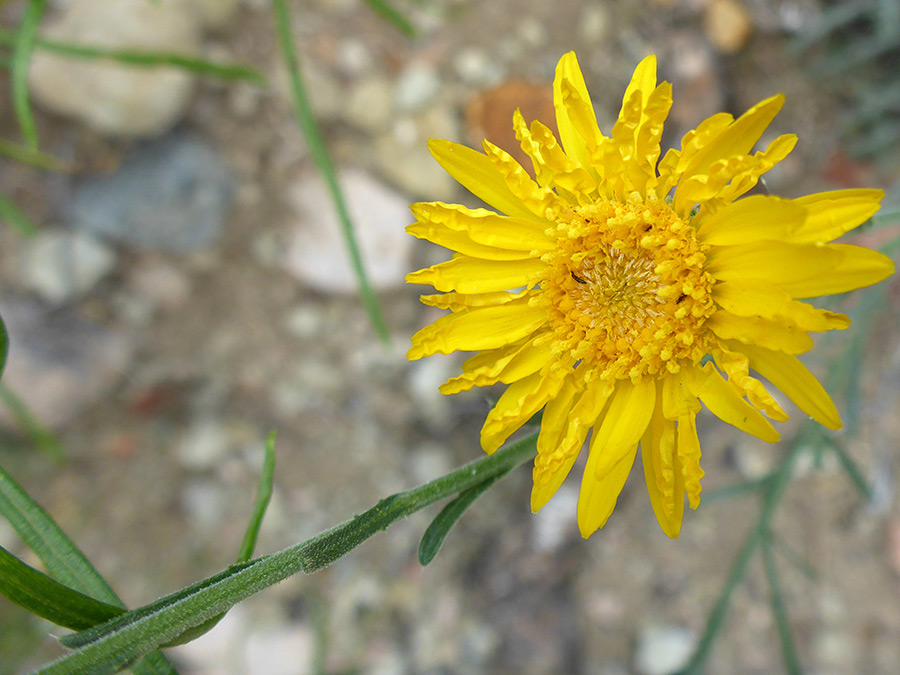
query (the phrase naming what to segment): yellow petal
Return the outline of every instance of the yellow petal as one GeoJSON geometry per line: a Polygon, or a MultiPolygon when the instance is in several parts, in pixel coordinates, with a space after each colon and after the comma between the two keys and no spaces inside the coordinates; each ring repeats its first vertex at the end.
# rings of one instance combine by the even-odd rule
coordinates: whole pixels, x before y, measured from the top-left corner
{"type": "Polygon", "coordinates": [[[548,208],[555,211],[563,207],[563,202],[553,191],[536,183],[527,172],[509,153],[484,139],[482,144],[486,155],[503,178],[510,190],[519,198],[529,211],[540,218],[544,218],[548,208]]]}
{"type": "Polygon", "coordinates": [[[702,367],[688,367],[683,369],[688,383],[692,391],[706,406],[711,412],[723,421],[765,441],[775,442],[781,437],[768,420],[757,410],[743,399],[736,389],[725,381],[710,363],[702,367]]]}
{"type": "MultiPolygon", "coordinates": [[[[589,165],[584,139],[577,131],[570,120],[569,111],[562,93],[562,84],[565,79],[572,85],[579,95],[580,99],[589,103],[590,99],[583,76],[574,52],[567,52],[559,61],[556,68],[553,89],[557,125],[563,147],[569,155],[583,166],[589,165]]],[[[596,133],[600,135],[599,127],[596,133]]]]}
{"type": "MultiPolygon", "coordinates": [[[[638,444],[634,443],[630,448],[625,449],[620,462],[601,478],[597,478],[589,458],[582,482],[577,511],[578,524],[582,537],[586,539],[598,529],[603,527],[611,514],[635,460],[638,444]]],[[[594,453],[594,442],[592,441],[590,453],[594,453]]]]}
{"type": "Polygon", "coordinates": [[[414,360],[437,353],[448,354],[456,350],[469,351],[498,348],[515,342],[531,334],[547,321],[546,308],[528,306],[526,299],[501,305],[481,308],[450,314],[421,329],[411,337],[412,346],[407,353],[408,360],[414,360]]]}
{"type": "Polygon", "coordinates": [[[578,522],[582,536],[586,538],[605,524],[614,507],[635,458],[638,442],[646,428],[654,407],[656,388],[652,379],[648,378],[635,385],[626,379],[619,382],[599,425],[595,425],[578,504],[578,522]]]}
{"type": "Polygon", "coordinates": [[[531,338],[520,344],[512,345],[494,350],[483,351],[464,362],[462,374],[449,380],[441,385],[439,389],[442,394],[453,394],[470,389],[475,386],[484,387],[500,382],[508,384],[517,381],[538,371],[554,358],[553,354],[546,346],[535,346],[535,338],[531,338]]]}
{"type": "Polygon", "coordinates": [[[680,532],[684,503],[684,488],[683,477],[676,465],[676,424],[664,418],[658,405],[640,443],[642,460],[649,497],[658,522],[665,534],[671,538],[677,538],[680,532]]]}
{"type": "Polygon", "coordinates": [[[712,351],[716,363],[728,376],[728,382],[734,386],[742,396],[746,397],[751,404],[770,418],[780,421],[786,421],[789,417],[774,398],[769,393],[761,382],[749,375],[749,360],[745,354],[727,348],[723,342],[712,351]]]}
{"type": "Polygon", "coordinates": [[[535,460],[533,475],[534,484],[531,495],[531,512],[538,512],[556,492],[568,474],[577,458],[584,439],[584,433],[579,442],[569,442],[569,452],[559,452],[562,442],[571,428],[569,419],[575,397],[578,393],[578,385],[574,377],[569,376],[557,396],[546,405],[542,418],[540,432],[537,443],[538,455],[535,460]]]}
{"type": "Polygon", "coordinates": [[[649,55],[640,62],[635,69],[623,96],[623,105],[628,101],[634,92],[640,92],[641,98],[641,108],[646,107],[648,101],[651,93],[656,87],[657,83],[657,60],[655,55],[649,55]]]}
{"type": "Polygon", "coordinates": [[[842,425],[838,411],[828,394],[812,373],[794,356],[752,345],[734,345],[735,349],[744,352],[749,357],[751,367],[768,380],[788,397],[802,410],[825,427],[832,429],[840,429],[842,425]]]}
{"type": "Polygon", "coordinates": [[[735,202],[711,214],[700,213],[692,222],[698,229],[698,235],[703,244],[720,246],[742,244],[765,239],[783,239],[803,225],[807,215],[806,209],[788,200],[770,196],[754,195],[735,202]]]}
{"type": "Polygon", "coordinates": [[[780,94],[763,101],[754,106],[743,115],[708,141],[696,154],[684,171],[684,177],[706,173],[714,162],[730,157],[748,154],[783,106],[784,96],[780,94]]]}
{"type": "Polygon", "coordinates": [[[691,391],[682,373],[678,372],[662,379],[661,400],[662,405],[661,409],[665,418],[669,420],[675,420],[690,414],[696,414],[702,407],[696,396],[691,391]]]}
{"type": "Polygon", "coordinates": [[[510,189],[488,157],[463,145],[440,139],[431,139],[428,143],[429,149],[436,160],[450,175],[474,195],[506,215],[534,220],[534,215],[510,189]]]}
{"type": "Polygon", "coordinates": [[[684,488],[687,494],[691,508],[695,509],[699,506],[700,500],[701,486],[700,482],[705,473],[700,466],[701,452],[697,431],[695,415],[691,414],[683,417],[678,420],[677,440],[679,465],[684,479],[684,488]]]}
{"type": "Polygon", "coordinates": [[[694,129],[686,133],[681,142],[681,150],[670,149],[663,158],[658,168],[660,188],[658,195],[667,195],[680,179],[687,167],[698,153],[714,138],[720,134],[723,129],[733,122],[733,116],[727,113],[717,113],[701,123],[694,129]]]}
{"type": "Polygon", "coordinates": [[[546,266],[542,260],[533,258],[522,260],[491,261],[460,255],[449,261],[421,270],[407,274],[406,279],[407,283],[430,284],[440,291],[456,291],[463,294],[496,292],[526,286],[533,286],[540,278],[546,266]]]}
{"type": "Polygon", "coordinates": [[[809,215],[805,224],[792,235],[791,240],[796,242],[825,243],[833,240],[864,223],[878,211],[885,192],[875,189],[849,189],[821,193],[805,196],[793,201],[807,209],[809,215]]]}
{"type": "Polygon", "coordinates": [[[761,175],[767,172],[790,153],[796,145],[798,138],[795,134],[788,134],[776,137],[764,151],[754,153],[749,163],[731,177],[729,184],[719,191],[717,198],[727,202],[731,202],[755,187],[761,175]]]}
{"type": "MultiPolygon", "coordinates": [[[[470,209],[460,205],[432,202],[411,204],[410,209],[419,222],[409,228],[420,228],[431,227],[438,236],[448,236],[439,232],[444,229],[467,235],[471,242],[469,246],[480,246],[487,250],[498,248],[506,250],[526,253],[536,250],[543,251],[551,248],[554,242],[547,234],[547,230],[552,224],[544,220],[526,219],[502,216],[486,209],[470,209]]],[[[438,244],[453,248],[439,240],[428,236],[423,237],[408,228],[407,231],[438,244]]]]}
{"type": "Polygon", "coordinates": [[[499,261],[520,260],[531,257],[530,251],[514,250],[488,246],[474,242],[469,234],[464,231],[453,230],[443,226],[417,222],[406,227],[406,232],[416,238],[423,239],[465,255],[485,260],[499,261]]]}
{"type": "Polygon", "coordinates": [[[485,452],[491,454],[501,447],[506,440],[550,400],[556,396],[563,384],[566,374],[548,367],[510,385],[497,402],[492,410],[488,413],[481,431],[481,445],[485,452]]]}
{"type": "Polygon", "coordinates": [[[780,321],[776,321],[755,317],[746,317],[738,316],[719,309],[707,321],[706,325],[720,338],[737,340],[745,344],[756,344],[781,351],[795,354],[807,352],[815,345],[812,338],[804,331],[780,321]]]}
{"type": "Polygon", "coordinates": [[[795,298],[804,298],[841,293],[876,283],[890,276],[894,270],[894,264],[889,258],[875,251],[856,246],[839,244],[799,244],[776,241],[761,241],[741,245],[713,248],[708,255],[706,269],[719,280],[762,280],[778,286],[795,298]]]}
{"type": "Polygon", "coordinates": [[[457,293],[445,293],[421,295],[418,299],[425,305],[457,312],[478,307],[499,306],[525,297],[535,295],[538,291],[527,289],[518,293],[512,293],[507,291],[469,295],[457,293]]]}
{"type": "Polygon", "coordinates": [[[780,288],[761,281],[728,281],[716,284],[713,289],[713,298],[719,306],[733,314],[744,317],[759,317],[787,323],[805,331],[815,331],[820,332],[835,329],[839,330],[847,328],[850,324],[850,319],[846,315],[816,308],[806,303],[793,300],[788,292],[780,288]]]}

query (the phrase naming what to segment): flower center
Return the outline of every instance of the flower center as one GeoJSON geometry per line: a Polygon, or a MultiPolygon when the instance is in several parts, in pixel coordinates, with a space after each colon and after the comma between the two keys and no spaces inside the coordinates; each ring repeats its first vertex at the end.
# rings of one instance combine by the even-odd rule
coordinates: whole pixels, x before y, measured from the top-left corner
{"type": "Polygon", "coordinates": [[[677,373],[683,360],[698,363],[709,350],[711,339],[701,328],[714,309],[711,293],[713,278],[703,270],[706,257],[691,225],[683,221],[664,200],[646,199],[634,192],[625,203],[604,199],[576,208],[557,221],[557,246],[543,257],[548,269],[540,284],[550,315],[552,350],[562,359],[588,367],[590,377],[612,380],[628,377],[634,380],[663,371],[677,373]]]}

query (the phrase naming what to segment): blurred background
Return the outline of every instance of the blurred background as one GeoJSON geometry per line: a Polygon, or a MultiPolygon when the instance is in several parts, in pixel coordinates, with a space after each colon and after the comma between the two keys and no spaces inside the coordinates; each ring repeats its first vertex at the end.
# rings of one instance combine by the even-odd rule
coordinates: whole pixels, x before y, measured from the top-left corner
{"type": "MultiPolygon", "coordinates": [[[[801,136],[796,151],[766,176],[769,192],[786,196],[861,186],[887,188],[886,216],[852,240],[873,247],[897,238],[900,168],[900,3],[808,0],[639,0],[629,3],[564,0],[412,0],[391,3],[417,30],[411,38],[361,0],[292,1],[292,27],[308,92],[345,190],[368,271],[386,316],[392,344],[380,344],[360,302],[330,201],[297,124],[271,6],[266,0],[50,0],[37,32],[46,40],[183,54],[249,66],[266,76],[266,84],[204,75],[178,68],[138,68],[35,49],[27,75],[40,149],[52,157],[47,170],[3,151],[0,194],[19,210],[0,227],[0,311],[11,333],[11,350],[0,409],[0,462],[60,523],[130,606],[140,605],[225,568],[237,552],[252,505],[265,435],[278,430],[276,487],[257,551],[277,551],[367,508],[383,496],[415,486],[481,456],[477,432],[498,390],[442,397],[437,386],[457,371],[461,356],[406,362],[409,335],[435,318],[402,276],[446,255],[404,234],[410,200],[449,200],[479,206],[430,159],[425,142],[435,136],[478,146],[485,136],[512,150],[511,111],[552,122],[551,77],[561,54],[576,50],[603,130],[610,130],[634,65],[649,52],[659,56],[659,77],[674,84],[675,101],[663,144],[670,145],[715,111],[740,112],[780,91],[788,101],[760,145],[785,132],[801,136]]],[[[681,539],[670,541],[655,524],[638,464],[606,529],[583,542],[574,523],[580,469],[538,516],[529,513],[530,469],[520,468],[479,499],[463,517],[430,567],[419,566],[415,547],[435,508],[396,524],[323,572],[291,579],[234,608],[212,633],[166,654],[184,674],[666,674],[681,665],[696,646],[738,551],[757,521],[761,503],[751,488],[774,469],[804,422],[799,412],[783,428],[783,443],[771,446],[701,417],[706,496],[698,511],[686,513],[681,539]]],[[[900,655],[900,513],[896,499],[900,408],[900,294],[895,280],[833,306],[855,318],[847,334],[823,343],[806,362],[833,385],[848,428],[835,438],[873,489],[863,498],[834,453],[805,452],[774,521],[781,588],[800,662],[809,674],[895,673],[900,655]]],[[[785,670],[764,567],[757,555],[735,591],[706,665],[709,673],[773,673],[785,670]]],[[[0,600],[0,673],[23,673],[60,653],[51,626],[0,600]]],[[[28,2],[0,1],[0,52],[6,64],[28,2]]],[[[0,69],[0,139],[21,144],[7,67],[0,69]]],[[[0,544],[36,565],[6,522],[1,522],[0,544]]]]}

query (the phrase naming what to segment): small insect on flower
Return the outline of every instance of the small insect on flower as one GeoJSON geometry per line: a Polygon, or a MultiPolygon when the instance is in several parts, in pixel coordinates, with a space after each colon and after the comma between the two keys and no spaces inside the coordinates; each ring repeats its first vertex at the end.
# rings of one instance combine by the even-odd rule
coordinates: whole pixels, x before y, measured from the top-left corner
{"type": "Polygon", "coordinates": [[[695,418],[702,404],[722,420],[768,442],[780,439],[770,420],[785,421],[788,416],[751,371],[769,380],[810,417],[832,430],[841,427],[840,417],[827,392],[796,356],[813,348],[811,333],[847,328],[848,316],[816,308],[801,299],[846,292],[882,281],[895,270],[892,261],[874,250],[831,242],[872,217],[884,193],[873,189],[840,190],[791,199],[762,195],[741,197],[794,148],[796,135],[781,135],[760,152],[752,149],[783,105],[781,94],[762,101],[737,119],[721,112],[704,121],[660,160],[660,138],[672,101],[670,83],[657,84],[655,56],[646,57],[636,68],[610,136],[601,134],[574,52],[560,59],[553,87],[560,142],[542,122],[527,124],[518,110],[513,119],[517,139],[532,163],[536,181],[505,151],[485,140],[483,153],[440,139],[428,143],[433,156],[452,177],[497,211],[436,202],[411,205],[416,221],[406,231],[457,252],[451,260],[407,275],[409,283],[429,284],[442,293],[421,296],[422,302],[451,312],[413,335],[409,359],[460,350],[480,352],[464,362],[462,373],[440,386],[445,395],[500,382],[509,385],[487,417],[480,436],[483,449],[492,454],[535,413],[543,409],[533,474],[532,509],[537,512],[552,497],[571,469],[590,431],[592,435],[578,503],[578,524],[584,538],[606,524],[640,448],[649,497],[660,526],[670,538],[680,533],[685,497],[693,509],[699,504],[702,472],[695,418]]]}

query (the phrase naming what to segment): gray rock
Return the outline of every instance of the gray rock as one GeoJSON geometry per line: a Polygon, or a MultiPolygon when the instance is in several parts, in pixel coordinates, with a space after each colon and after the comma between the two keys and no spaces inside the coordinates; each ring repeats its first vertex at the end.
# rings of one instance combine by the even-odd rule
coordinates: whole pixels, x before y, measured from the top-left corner
{"type": "Polygon", "coordinates": [[[125,160],[114,174],[87,179],[75,190],[69,214],[71,225],[77,229],[114,240],[138,249],[151,249],[183,253],[211,247],[219,237],[233,197],[233,189],[231,173],[216,150],[199,137],[185,134],[175,134],[146,144],[125,160]]]}
{"type": "MultiPolygon", "coordinates": [[[[309,172],[295,182],[292,193],[288,197],[298,217],[288,234],[289,245],[284,261],[286,269],[303,282],[321,291],[341,293],[357,293],[357,282],[351,268],[336,214],[328,192],[317,174],[309,172]]],[[[405,226],[411,221],[405,197],[389,189],[361,171],[352,169],[343,172],[340,178],[370,282],[378,290],[401,287],[410,268],[410,255],[414,239],[405,233],[405,226]]]]}
{"type": "Polygon", "coordinates": [[[186,431],[181,440],[178,450],[178,457],[183,466],[191,469],[200,470],[209,469],[217,465],[232,449],[228,432],[224,427],[221,420],[213,419],[202,419],[194,422],[186,431]]]}
{"type": "Polygon", "coordinates": [[[506,76],[506,66],[496,58],[490,56],[480,48],[472,47],[467,47],[459,50],[453,59],[453,66],[457,74],[464,83],[477,87],[484,87],[499,84],[506,76]]]}
{"type": "MultiPolygon", "coordinates": [[[[39,422],[51,428],[59,428],[102,399],[125,372],[133,352],[133,345],[124,335],[85,319],[73,310],[65,309],[51,311],[36,302],[6,297],[0,300],[0,311],[10,335],[10,349],[8,362],[2,381],[22,399],[39,422]]],[[[10,428],[18,426],[6,407],[0,407],[0,424],[10,428]]]]}
{"type": "MultiPolygon", "coordinates": [[[[32,58],[29,75],[30,89],[36,100],[51,111],[76,118],[99,132],[121,136],[154,136],[170,127],[181,117],[193,90],[193,76],[183,70],[171,68],[138,68],[104,60],[75,59],[36,49],[32,58]]],[[[201,35],[196,15],[183,0],[151,2],[144,0],[81,0],[65,4],[58,17],[42,23],[44,37],[71,43],[82,43],[106,47],[173,52],[189,55],[199,52],[201,35]]]]}
{"type": "Polygon", "coordinates": [[[694,647],[696,639],[692,631],[686,628],[677,626],[652,624],[644,627],[639,634],[634,659],[635,670],[642,675],[667,675],[677,670],[685,665],[694,647]]]}
{"type": "Polygon", "coordinates": [[[393,109],[393,104],[389,82],[380,76],[360,80],[353,85],[349,93],[343,112],[344,117],[349,123],[366,132],[377,132],[387,128],[391,120],[393,109]]]}
{"type": "Polygon", "coordinates": [[[56,231],[41,231],[37,237],[30,241],[22,259],[21,277],[25,286],[52,304],[58,305],[80,297],[89,291],[116,267],[116,255],[112,249],[88,234],[81,232],[56,231]]]}

